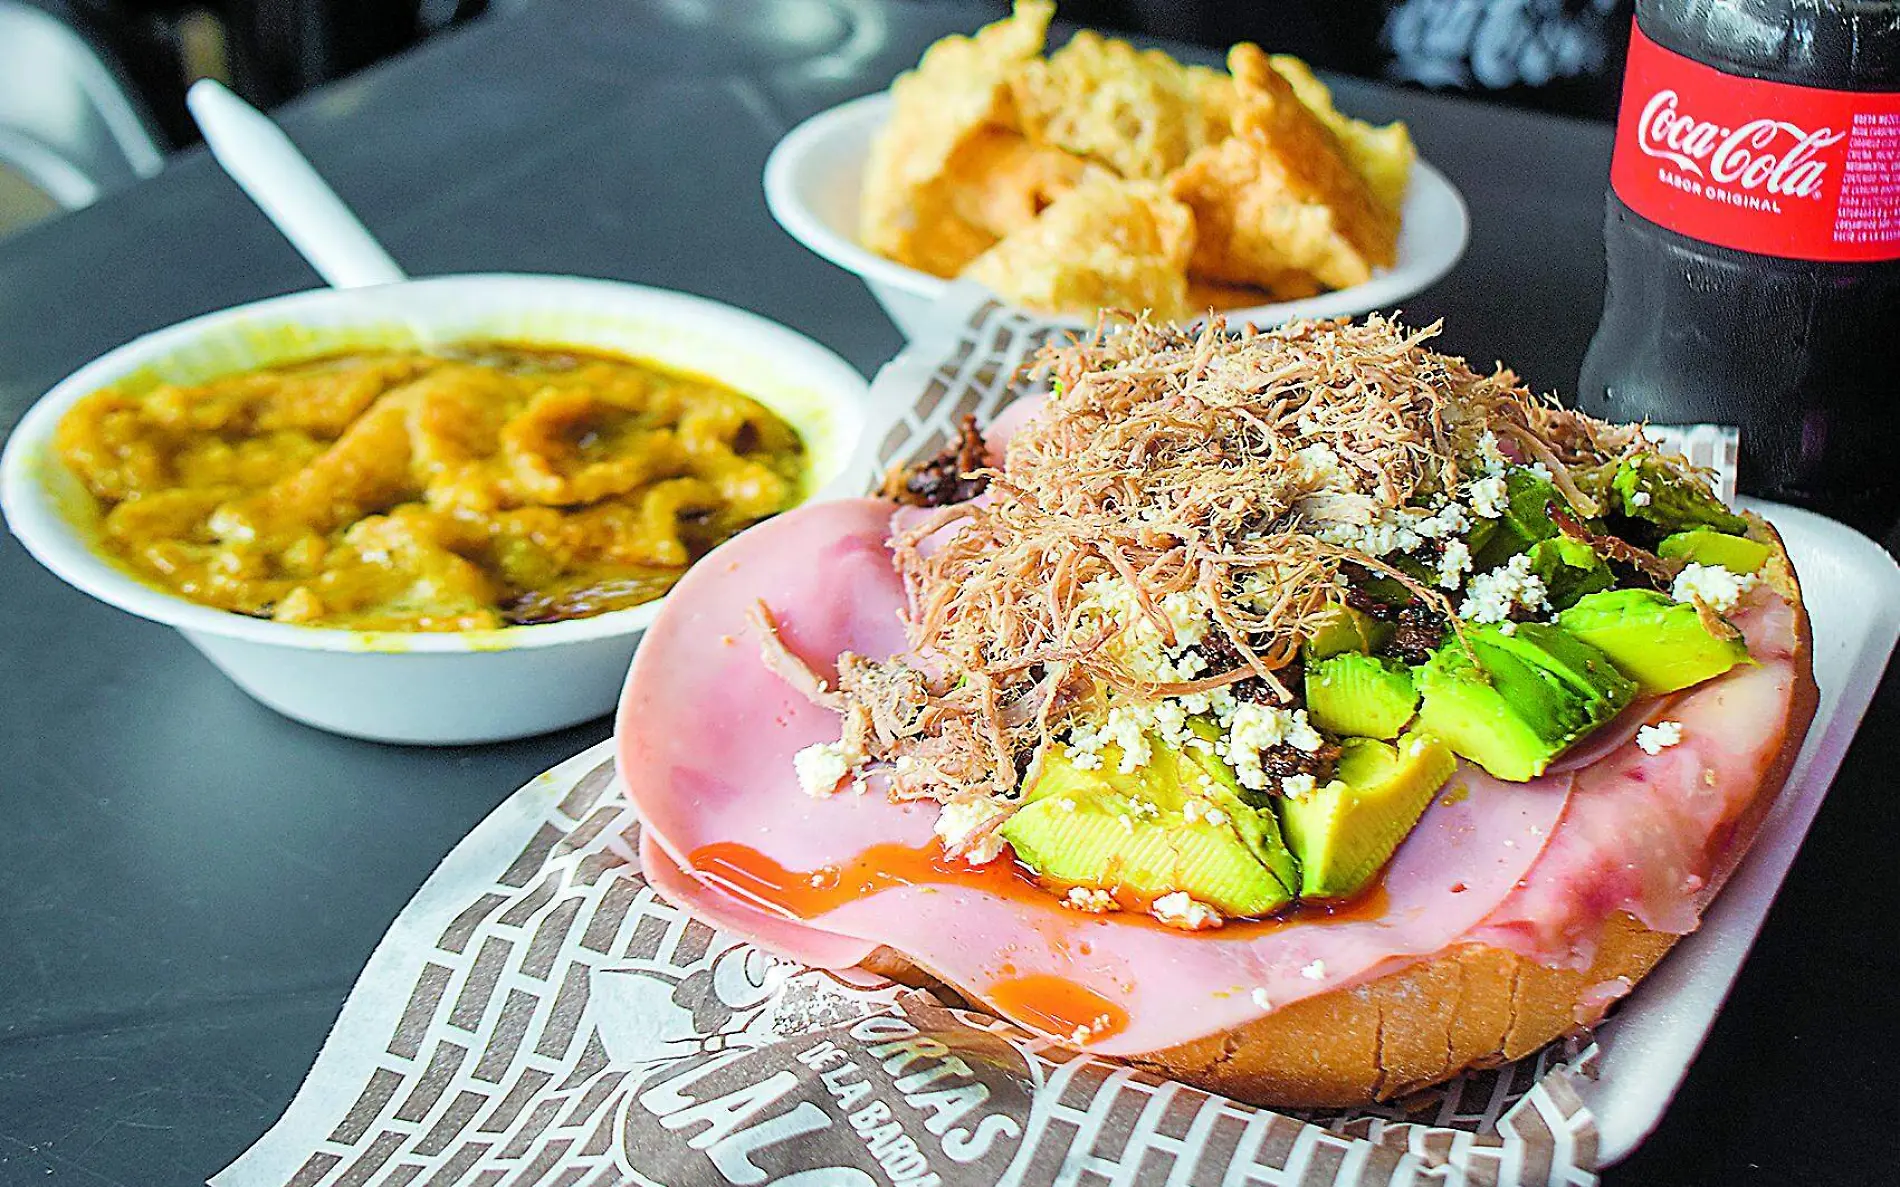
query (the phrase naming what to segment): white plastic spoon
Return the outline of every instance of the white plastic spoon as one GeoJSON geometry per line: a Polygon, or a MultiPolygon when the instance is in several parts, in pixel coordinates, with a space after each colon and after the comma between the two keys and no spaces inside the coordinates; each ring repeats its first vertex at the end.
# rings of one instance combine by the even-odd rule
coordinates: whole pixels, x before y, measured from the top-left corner
{"type": "Polygon", "coordinates": [[[188,107],[218,163],[332,288],[350,288],[405,281],[404,272],[273,121],[214,80],[202,79],[192,85],[187,95],[188,107]]]}

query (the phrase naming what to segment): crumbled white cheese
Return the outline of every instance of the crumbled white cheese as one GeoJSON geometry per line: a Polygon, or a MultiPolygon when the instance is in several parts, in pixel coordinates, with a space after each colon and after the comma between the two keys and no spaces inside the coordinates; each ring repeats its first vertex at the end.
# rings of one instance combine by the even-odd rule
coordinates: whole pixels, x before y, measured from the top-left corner
{"type": "Polygon", "coordinates": [[[1683,732],[1681,723],[1671,720],[1664,720],[1651,725],[1644,725],[1638,729],[1635,740],[1638,747],[1648,754],[1657,756],[1663,749],[1676,745],[1682,740],[1683,732]]]}
{"type": "Polygon", "coordinates": [[[1000,856],[1005,843],[996,827],[1012,809],[991,797],[977,795],[961,795],[942,804],[933,828],[947,853],[959,854],[971,865],[986,864],[1000,856]]]}
{"type": "Polygon", "coordinates": [[[1300,974],[1303,978],[1311,980],[1319,980],[1324,978],[1326,974],[1326,965],[1322,959],[1317,959],[1300,969],[1300,974]]]}
{"type": "Polygon", "coordinates": [[[1137,707],[1119,706],[1111,708],[1099,727],[1080,720],[1070,727],[1068,745],[1069,758],[1079,769],[1092,770],[1100,768],[1102,751],[1111,744],[1119,749],[1118,771],[1129,775],[1145,767],[1153,755],[1146,729],[1154,724],[1152,710],[1137,707]]]}
{"type": "Polygon", "coordinates": [[[1077,1026],[1069,1037],[1071,1042],[1077,1046],[1084,1045],[1097,1033],[1108,1029],[1111,1024],[1111,1020],[1108,1015],[1104,1014],[1098,1016],[1089,1023],[1077,1026]]]}
{"type": "Polygon", "coordinates": [[[1451,539],[1444,545],[1438,564],[1438,586],[1448,590],[1457,590],[1462,583],[1463,576],[1472,570],[1472,557],[1468,546],[1462,539],[1451,539]]]}
{"type": "Polygon", "coordinates": [[[1174,642],[1170,643],[1154,620],[1143,610],[1134,587],[1117,576],[1102,575],[1083,586],[1082,614],[1113,625],[1120,630],[1110,645],[1121,664],[1135,677],[1160,682],[1188,680],[1206,670],[1206,659],[1192,649],[1205,638],[1210,625],[1210,609],[1198,592],[1180,591],[1163,596],[1155,605],[1171,630],[1174,642]]]}
{"type": "Polygon", "coordinates": [[[1651,504],[1652,497],[1648,491],[1638,490],[1630,494],[1627,499],[1627,503],[1632,507],[1642,507],[1651,504]]]}
{"type": "Polygon", "coordinates": [[[1281,794],[1287,798],[1298,800],[1312,793],[1316,787],[1316,777],[1309,774],[1294,775],[1281,778],[1281,794]]]}
{"type": "Polygon", "coordinates": [[[1414,551],[1426,541],[1453,536],[1467,528],[1470,521],[1465,509],[1457,502],[1447,502],[1433,510],[1414,508],[1387,509],[1371,524],[1340,523],[1324,527],[1315,534],[1324,541],[1377,557],[1414,551]]]}
{"type": "Polygon", "coordinates": [[[1337,484],[1345,485],[1336,452],[1325,444],[1312,444],[1295,452],[1295,461],[1301,482],[1311,487],[1323,487],[1337,484]]]}
{"type": "Polygon", "coordinates": [[[1481,518],[1498,519],[1508,507],[1508,493],[1506,483],[1502,475],[1493,473],[1470,483],[1467,493],[1472,510],[1481,518]]]}
{"type": "Polygon", "coordinates": [[[1456,502],[1449,501],[1432,513],[1401,512],[1410,519],[1410,527],[1421,537],[1428,540],[1450,537],[1470,527],[1470,520],[1463,507],[1456,502]]]}
{"type": "Polygon", "coordinates": [[[1536,614],[1550,609],[1544,581],[1532,571],[1529,554],[1518,554],[1507,564],[1470,578],[1459,613],[1460,618],[1479,623],[1499,623],[1507,620],[1518,607],[1536,614]]]}
{"type": "Polygon", "coordinates": [[[1197,650],[1187,649],[1171,657],[1172,670],[1164,669],[1167,679],[1179,682],[1194,679],[1207,672],[1207,661],[1197,650]]]}
{"type": "Polygon", "coordinates": [[[1267,790],[1269,777],[1261,766],[1261,753],[1283,743],[1308,753],[1317,752],[1325,741],[1309,723],[1304,709],[1289,710],[1249,702],[1240,704],[1234,711],[1222,746],[1217,748],[1229,762],[1243,786],[1256,790],[1267,790]]]}
{"type": "Polygon", "coordinates": [[[862,761],[863,755],[851,753],[841,742],[811,744],[797,751],[793,760],[796,777],[805,793],[817,799],[831,796],[846,778],[851,775],[862,761]]]}
{"type": "Polygon", "coordinates": [[[1190,931],[1206,930],[1222,926],[1223,918],[1216,909],[1191,897],[1184,891],[1176,891],[1158,897],[1152,904],[1152,914],[1159,921],[1168,926],[1190,931]]]}
{"type": "MultiPolygon", "coordinates": [[[[1216,751],[1216,745],[1193,731],[1190,720],[1194,716],[1212,713],[1223,725],[1230,720],[1237,702],[1229,690],[1221,689],[1211,692],[1112,707],[1100,723],[1078,721],[1071,724],[1067,738],[1067,756],[1080,770],[1100,770],[1104,748],[1114,744],[1119,750],[1118,770],[1130,774],[1149,764],[1153,754],[1151,735],[1176,750],[1216,751]]],[[[1189,653],[1199,663],[1200,656],[1189,653]]]]}
{"type": "Polygon", "coordinates": [[[1487,429],[1481,433],[1477,443],[1479,459],[1487,474],[1493,476],[1501,474],[1510,466],[1509,460],[1502,451],[1498,439],[1492,431],[1487,429]]]}
{"type": "Polygon", "coordinates": [[[1263,1010],[1272,1010],[1272,1001],[1264,987],[1255,987],[1251,992],[1251,1000],[1256,1007],[1263,1010]]]}
{"type": "Polygon", "coordinates": [[[1077,886],[1070,889],[1065,897],[1064,902],[1072,908],[1086,912],[1096,914],[1111,912],[1119,909],[1119,905],[1114,898],[1107,890],[1077,886]]]}
{"type": "Polygon", "coordinates": [[[1756,579],[1751,575],[1740,574],[1719,566],[1690,563],[1676,577],[1671,590],[1672,597],[1679,602],[1689,602],[1698,598],[1716,612],[1725,613],[1735,607],[1741,596],[1754,586],[1756,579]]]}
{"type": "Polygon", "coordinates": [[[1137,798],[1130,802],[1130,814],[1138,820],[1145,821],[1158,819],[1161,814],[1161,808],[1151,800],[1137,798]]]}
{"type": "Polygon", "coordinates": [[[1184,802],[1182,809],[1183,817],[1188,823],[1201,822],[1217,827],[1226,823],[1228,819],[1227,814],[1219,807],[1210,801],[1198,798],[1191,798],[1184,802]]]}

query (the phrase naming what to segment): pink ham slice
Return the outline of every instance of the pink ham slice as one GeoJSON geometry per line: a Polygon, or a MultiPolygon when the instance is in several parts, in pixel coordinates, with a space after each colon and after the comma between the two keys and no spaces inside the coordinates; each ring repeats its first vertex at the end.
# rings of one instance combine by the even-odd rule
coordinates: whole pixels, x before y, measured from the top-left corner
{"type": "Polygon", "coordinates": [[[1089,989],[1126,1009],[1127,1027],[1090,1045],[1107,1055],[1156,1051],[1245,1023],[1264,1012],[1259,998],[1277,1006],[1366,979],[1407,958],[1438,951],[1493,912],[1527,873],[1562,812],[1570,781],[1561,777],[1513,787],[1466,768],[1451,783],[1467,793],[1440,796],[1386,870],[1382,913],[1372,918],[1189,935],[1130,919],[1077,913],[1040,894],[1001,896],[974,884],[903,885],[845,902],[799,923],[745,904],[656,859],[662,855],[683,868],[701,846],[740,842],[787,871],[816,871],[846,866],[876,845],[930,846],[934,805],[895,805],[874,794],[805,795],[795,780],[792,757],[802,746],[838,737],[836,714],[814,706],[764,666],[748,611],[761,595],[771,605],[787,645],[816,664],[847,650],[881,657],[905,650],[897,615],[903,596],[885,545],[892,511],[887,503],[856,500],[801,508],[744,533],[693,568],[675,590],[641,646],[622,702],[618,732],[621,768],[643,819],[659,886],[726,927],[792,957],[834,968],[858,962],[875,946],[888,945],[980,998],[1004,981],[1047,974],[1089,989]]]}
{"type": "Polygon", "coordinates": [[[1649,707],[1645,721],[1674,720],[1682,725],[1682,741],[1651,756],[1634,744],[1634,734],[1580,772],[1560,828],[1524,885],[1473,933],[1471,939],[1513,950],[1546,963],[1588,967],[1601,920],[1625,910],[1654,930],[1683,935],[1696,927],[1703,907],[1740,853],[1731,833],[1746,815],[1792,727],[1798,689],[1796,612],[1788,602],[1765,588],[1757,590],[1734,621],[1743,632],[1756,665],[1739,667],[1717,679],[1649,707]]]}

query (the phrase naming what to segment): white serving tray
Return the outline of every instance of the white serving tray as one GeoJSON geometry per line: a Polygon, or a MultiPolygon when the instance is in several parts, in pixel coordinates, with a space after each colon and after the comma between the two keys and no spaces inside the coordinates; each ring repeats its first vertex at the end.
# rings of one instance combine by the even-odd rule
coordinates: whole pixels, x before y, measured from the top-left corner
{"type": "Polygon", "coordinates": [[[1840,765],[1900,635],[1900,565],[1872,540],[1830,519],[1787,506],[1744,499],[1741,503],[1767,517],[1780,531],[1800,579],[1813,628],[1813,662],[1820,698],[1814,723],[1779,798],[1750,849],[1693,934],[1684,938],[1637,988],[1598,1035],[1602,1057],[1599,1077],[1579,1083],[1579,1092],[1599,1123],[1601,1165],[1611,1165],[1628,1156],[1658,1124],[1726,997],[1840,765]]]}

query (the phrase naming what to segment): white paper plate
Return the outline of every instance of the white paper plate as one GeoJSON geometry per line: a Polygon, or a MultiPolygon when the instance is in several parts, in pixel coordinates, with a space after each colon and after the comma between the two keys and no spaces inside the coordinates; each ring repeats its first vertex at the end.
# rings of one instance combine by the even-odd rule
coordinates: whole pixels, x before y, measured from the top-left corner
{"type": "Polygon", "coordinates": [[[1580,1084],[1580,1093],[1599,1122],[1601,1163],[1608,1166],[1628,1156],[1656,1126],[1681,1083],[1729,991],[1837,771],[1900,636],[1900,566],[1873,541],[1832,520],[1787,506],[1743,499],[1779,529],[1800,579],[1813,628],[1813,662],[1820,698],[1814,723],[1780,796],[1750,850],[1704,916],[1700,929],[1682,940],[1597,1033],[1602,1056],[1600,1077],[1580,1084]]]}
{"type": "MultiPolygon", "coordinates": [[[[857,244],[856,235],[862,172],[871,141],[888,117],[890,94],[880,92],[839,105],[806,120],[781,140],[768,160],[764,176],[765,198],[774,217],[794,238],[821,257],[859,276],[907,338],[919,337],[931,323],[928,309],[941,297],[950,282],[886,259],[857,244]]],[[[1387,308],[1419,292],[1446,274],[1462,256],[1469,234],[1469,216],[1459,192],[1443,174],[1421,159],[1414,167],[1404,206],[1395,267],[1380,270],[1367,283],[1302,300],[1269,304],[1228,311],[1227,317],[1264,326],[1298,318],[1351,315],[1387,308]]]]}

